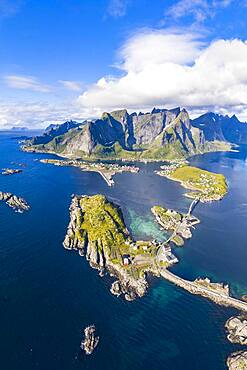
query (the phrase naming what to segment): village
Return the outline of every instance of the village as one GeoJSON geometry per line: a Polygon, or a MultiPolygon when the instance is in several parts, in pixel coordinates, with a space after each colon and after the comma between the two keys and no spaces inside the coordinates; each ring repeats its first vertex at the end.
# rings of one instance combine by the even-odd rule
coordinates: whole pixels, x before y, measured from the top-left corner
{"type": "Polygon", "coordinates": [[[64,166],[77,167],[81,169],[82,171],[97,172],[99,173],[109,186],[113,186],[114,184],[113,176],[118,173],[126,172],[130,172],[135,173],[139,172],[139,168],[135,166],[121,165],[108,163],[96,162],[90,162],[78,160],[74,159],[75,160],[68,160],[48,159],[41,159],[40,161],[41,163],[52,164],[58,166],[64,166]]]}
{"type": "Polygon", "coordinates": [[[211,172],[195,167],[190,166],[184,161],[176,161],[169,165],[161,166],[159,170],[154,172],[158,175],[169,178],[169,179],[180,182],[183,187],[192,191],[185,193],[185,197],[186,196],[193,199],[198,198],[202,202],[208,202],[220,200],[226,195],[227,191],[227,185],[226,180],[224,175],[211,172]]]}
{"type": "Polygon", "coordinates": [[[122,255],[122,262],[124,266],[132,265],[139,268],[151,265],[166,267],[178,262],[177,258],[172,252],[171,246],[165,242],[161,243],[154,239],[150,242],[144,241],[139,241],[133,242],[126,241],[126,244],[129,245],[129,249],[130,253],[126,253],[122,255]]]}

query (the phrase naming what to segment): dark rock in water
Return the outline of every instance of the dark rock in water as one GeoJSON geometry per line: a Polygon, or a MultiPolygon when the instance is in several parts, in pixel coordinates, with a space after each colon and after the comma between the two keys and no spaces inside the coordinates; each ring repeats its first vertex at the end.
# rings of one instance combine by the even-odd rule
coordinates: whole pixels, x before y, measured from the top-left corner
{"type": "Polygon", "coordinates": [[[84,329],[84,338],[82,342],[81,343],[81,349],[84,350],[87,355],[92,354],[92,353],[98,344],[99,340],[99,337],[94,335],[96,334],[95,333],[96,329],[94,325],[90,325],[84,329]]]}

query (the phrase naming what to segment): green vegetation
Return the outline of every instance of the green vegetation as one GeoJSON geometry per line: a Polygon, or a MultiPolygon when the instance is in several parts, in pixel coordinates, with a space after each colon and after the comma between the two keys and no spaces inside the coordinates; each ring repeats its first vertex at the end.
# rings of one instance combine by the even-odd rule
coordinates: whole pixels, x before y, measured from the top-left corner
{"type": "Polygon", "coordinates": [[[89,242],[95,245],[98,249],[103,250],[105,257],[108,258],[120,261],[121,259],[121,255],[128,252],[129,248],[126,242],[130,239],[119,209],[115,207],[102,195],[97,195],[89,197],[84,197],[79,200],[82,211],[78,210],[78,222],[80,226],[80,232],[82,236],[86,237],[89,242]]]}
{"type": "Polygon", "coordinates": [[[196,191],[185,194],[191,198],[199,198],[203,202],[215,200],[219,200],[223,198],[227,192],[227,185],[226,180],[224,175],[220,174],[213,173],[202,169],[190,166],[179,163],[178,165],[174,164],[171,166],[163,166],[161,171],[158,171],[157,174],[167,177],[173,180],[178,181],[186,188],[191,189],[196,191]]]}
{"type": "Polygon", "coordinates": [[[171,178],[175,180],[180,181],[184,186],[194,190],[196,190],[196,192],[189,193],[188,196],[195,198],[199,197],[201,201],[222,199],[227,192],[227,186],[225,176],[221,174],[217,174],[194,167],[190,166],[184,166],[177,169],[172,173],[171,178]]]}
{"type": "Polygon", "coordinates": [[[168,209],[164,207],[159,206],[155,206],[152,208],[152,212],[158,217],[159,217],[162,222],[166,225],[166,229],[173,230],[176,228],[178,223],[182,221],[183,215],[173,210],[168,209]]]}
{"type": "Polygon", "coordinates": [[[104,112],[101,118],[93,121],[88,121],[81,124],[65,123],[65,127],[62,126],[52,130],[52,136],[46,133],[42,135],[27,141],[22,149],[29,151],[54,152],[72,158],[91,159],[89,160],[101,159],[120,160],[118,159],[131,160],[139,160],[148,161],[167,160],[169,161],[211,151],[224,150],[230,150],[230,145],[226,143],[212,142],[206,141],[202,132],[198,128],[191,125],[189,115],[187,111],[178,109],[172,110],[161,109],[161,111],[142,114],[128,114],[127,109],[122,109],[110,113],[104,112]]]}
{"type": "Polygon", "coordinates": [[[200,222],[198,219],[190,214],[185,214],[177,212],[177,211],[158,206],[154,206],[152,209],[152,212],[156,218],[157,222],[166,230],[172,231],[173,233],[170,238],[171,241],[178,246],[184,246],[184,239],[187,239],[191,238],[192,234],[190,229],[200,222]]]}
{"type": "Polygon", "coordinates": [[[184,241],[182,237],[180,235],[176,234],[171,240],[176,246],[181,247],[184,245],[184,241]]]}
{"type": "Polygon", "coordinates": [[[137,277],[142,278],[146,270],[151,268],[155,262],[155,258],[157,250],[157,245],[147,241],[133,241],[126,227],[119,207],[108,201],[104,195],[96,195],[92,196],[74,196],[71,207],[71,219],[67,234],[65,238],[64,245],[67,249],[78,249],[83,253],[86,246],[87,257],[92,265],[101,268],[109,266],[122,269],[131,277],[137,277]],[[128,264],[124,264],[124,256],[127,255],[128,264]]]}

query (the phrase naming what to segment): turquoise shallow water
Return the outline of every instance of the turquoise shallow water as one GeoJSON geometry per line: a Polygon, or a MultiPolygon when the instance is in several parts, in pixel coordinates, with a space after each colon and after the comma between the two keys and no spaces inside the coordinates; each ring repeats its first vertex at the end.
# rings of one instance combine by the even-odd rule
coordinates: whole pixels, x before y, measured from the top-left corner
{"type": "MultiPolygon", "coordinates": [[[[0,356],[1,370],[75,370],[79,369],[100,370],[150,369],[191,370],[226,370],[225,362],[228,354],[240,347],[227,343],[223,324],[235,310],[220,307],[202,298],[191,295],[161,279],[149,277],[150,288],[146,296],[133,302],[125,302],[109,294],[110,277],[101,278],[89,266],[85,259],[63,249],[62,244],[69,218],[68,209],[72,193],[85,194],[103,193],[121,206],[127,224],[136,238],[163,237],[158,225],[153,222],[150,209],[154,203],[185,211],[190,201],[182,195],[185,190],[178,184],[154,175],[153,170],[158,164],[142,165],[140,174],[120,174],[115,177],[115,186],[110,189],[98,174],[84,173],[77,169],[42,164],[36,160],[47,156],[40,154],[30,154],[19,151],[17,141],[12,139],[10,134],[0,134],[0,167],[8,167],[11,161],[26,163],[22,174],[10,176],[0,176],[0,190],[12,192],[24,197],[31,205],[30,213],[16,214],[4,204],[0,204],[0,320],[1,334],[0,356]],[[95,322],[100,338],[100,343],[93,355],[86,358],[79,350],[83,327],[95,322]]],[[[236,296],[247,291],[247,254],[246,235],[247,198],[246,183],[247,177],[246,150],[243,146],[240,153],[215,153],[193,158],[191,162],[203,168],[225,173],[229,184],[229,193],[222,202],[197,206],[195,213],[201,221],[194,233],[193,238],[182,248],[177,248],[175,252],[180,258],[180,263],[172,269],[182,276],[189,278],[206,275],[218,280],[229,282],[236,296]]]]}

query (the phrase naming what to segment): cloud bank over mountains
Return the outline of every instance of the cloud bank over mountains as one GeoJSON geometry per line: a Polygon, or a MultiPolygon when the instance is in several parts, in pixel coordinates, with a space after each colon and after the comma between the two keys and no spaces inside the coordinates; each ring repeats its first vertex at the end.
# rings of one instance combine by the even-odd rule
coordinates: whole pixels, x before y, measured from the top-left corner
{"type": "Polygon", "coordinates": [[[202,35],[197,33],[183,32],[174,29],[166,30],[156,30],[146,29],[138,32],[127,40],[117,53],[116,74],[111,76],[102,76],[99,80],[83,89],[82,85],[75,81],[62,80],[58,81],[61,87],[73,91],[75,96],[70,101],[49,103],[49,95],[54,91],[54,87],[41,83],[34,76],[23,76],[9,75],[4,78],[6,86],[15,89],[23,89],[47,94],[47,103],[43,101],[39,102],[25,103],[20,102],[10,103],[0,101],[0,126],[5,127],[15,125],[44,126],[49,121],[62,121],[66,119],[79,119],[96,117],[100,115],[102,111],[110,111],[115,109],[126,108],[131,111],[138,110],[146,111],[155,106],[163,106],[170,108],[178,105],[187,108],[194,115],[210,110],[226,114],[237,114],[241,120],[247,120],[247,41],[236,39],[226,40],[220,39],[205,43],[202,35]]]}
{"type": "Polygon", "coordinates": [[[204,44],[200,35],[188,33],[146,30],[131,37],[123,46],[120,51],[120,60],[118,67],[122,72],[122,76],[118,77],[110,76],[104,76],[79,96],[78,101],[82,109],[101,110],[125,107],[132,109],[148,109],[155,105],[164,105],[170,107],[178,105],[184,106],[190,110],[195,111],[207,110],[209,109],[237,113],[247,118],[245,111],[247,103],[247,42],[238,39],[228,40],[221,39],[213,41],[209,44],[204,44]]]}

